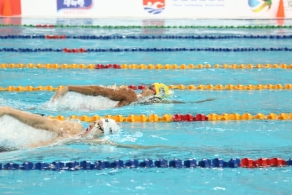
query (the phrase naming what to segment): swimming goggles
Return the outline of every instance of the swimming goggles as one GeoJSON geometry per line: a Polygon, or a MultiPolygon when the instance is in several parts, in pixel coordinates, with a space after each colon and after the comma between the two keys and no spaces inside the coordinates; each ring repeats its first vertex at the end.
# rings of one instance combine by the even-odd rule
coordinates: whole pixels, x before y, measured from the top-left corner
{"type": "Polygon", "coordinates": [[[102,128],[98,122],[95,122],[95,127],[104,133],[104,129],[102,128]]]}
{"type": "MultiPolygon", "coordinates": [[[[93,124],[95,128],[103,132],[104,134],[104,129],[102,128],[98,122],[94,122],[94,124],[93,124]]],[[[87,132],[93,128],[89,128],[92,126],[90,125],[91,126],[87,127],[85,131],[87,132]]]]}
{"type": "Polygon", "coordinates": [[[150,85],[149,88],[151,90],[155,93],[153,94],[156,95],[156,90],[154,85],[150,85]]]}

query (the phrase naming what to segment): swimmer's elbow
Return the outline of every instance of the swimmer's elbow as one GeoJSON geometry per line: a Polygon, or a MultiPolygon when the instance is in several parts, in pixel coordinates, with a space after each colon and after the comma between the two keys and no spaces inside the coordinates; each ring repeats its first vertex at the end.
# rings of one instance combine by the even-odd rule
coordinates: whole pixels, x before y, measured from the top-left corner
{"type": "Polygon", "coordinates": [[[115,106],[117,107],[121,107],[125,106],[129,104],[129,102],[125,100],[123,100],[119,101],[119,103],[115,106]]]}

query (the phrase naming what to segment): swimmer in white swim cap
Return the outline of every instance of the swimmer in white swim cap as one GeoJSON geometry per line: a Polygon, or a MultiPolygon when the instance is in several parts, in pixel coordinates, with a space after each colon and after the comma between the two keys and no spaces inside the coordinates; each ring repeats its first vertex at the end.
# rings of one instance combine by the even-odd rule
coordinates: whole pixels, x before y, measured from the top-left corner
{"type": "Polygon", "coordinates": [[[88,135],[88,134],[92,135],[94,134],[98,136],[104,135],[108,135],[112,134],[117,133],[120,131],[120,127],[118,125],[115,121],[116,120],[105,118],[101,118],[101,119],[96,121],[88,126],[85,131],[84,135],[88,135]]]}
{"type": "MultiPolygon", "coordinates": [[[[42,116],[38,114],[33,114],[8,107],[0,107],[0,118],[5,115],[13,118],[27,125],[32,127],[36,130],[41,130],[50,131],[56,133],[56,138],[47,142],[43,142],[37,143],[30,147],[38,147],[52,144],[52,143],[69,138],[77,137],[99,137],[104,135],[108,135],[116,133],[120,131],[120,127],[118,125],[113,119],[103,118],[92,123],[85,129],[83,127],[79,122],[69,121],[65,120],[51,119],[52,118],[42,116]]],[[[21,129],[13,129],[13,131],[21,131],[21,129]]]]}
{"type": "MultiPolygon", "coordinates": [[[[32,127],[29,131],[38,131],[42,130],[47,131],[54,132],[56,136],[48,141],[40,141],[37,136],[33,141],[34,142],[24,147],[27,148],[36,148],[46,146],[50,146],[57,143],[72,143],[72,141],[80,143],[80,139],[82,143],[95,144],[104,144],[123,148],[142,149],[162,147],[171,148],[168,146],[163,146],[159,145],[155,146],[145,146],[130,144],[124,144],[115,143],[105,138],[105,139],[100,138],[101,136],[114,134],[120,132],[120,127],[113,119],[103,118],[92,123],[85,129],[83,127],[79,122],[68,121],[64,120],[52,119],[48,117],[42,116],[38,114],[33,114],[8,107],[0,107],[0,125],[1,127],[1,122],[6,121],[7,117],[11,117],[17,120],[25,125],[32,127]]],[[[4,129],[9,133],[16,133],[21,135],[23,128],[14,128],[12,129],[4,129]]],[[[0,151],[4,151],[20,149],[21,148],[12,148],[5,146],[0,146],[0,151]]],[[[0,139],[0,143],[6,139],[1,136],[0,139]]],[[[11,122],[11,120],[4,122],[11,122]]]]}

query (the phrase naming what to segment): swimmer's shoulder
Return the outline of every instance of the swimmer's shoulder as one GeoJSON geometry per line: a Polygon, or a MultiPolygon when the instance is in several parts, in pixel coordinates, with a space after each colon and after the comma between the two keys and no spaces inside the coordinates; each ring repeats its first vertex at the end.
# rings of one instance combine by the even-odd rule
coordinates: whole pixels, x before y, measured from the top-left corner
{"type": "Polygon", "coordinates": [[[153,103],[160,103],[164,100],[162,98],[157,96],[152,96],[154,97],[151,97],[150,101],[153,103]]]}
{"type": "Polygon", "coordinates": [[[139,102],[141,104],[151,104],[158,103],[162,103],[162,101],[163,101],[161,97],[156,96],[152,96],[139,102]]]}

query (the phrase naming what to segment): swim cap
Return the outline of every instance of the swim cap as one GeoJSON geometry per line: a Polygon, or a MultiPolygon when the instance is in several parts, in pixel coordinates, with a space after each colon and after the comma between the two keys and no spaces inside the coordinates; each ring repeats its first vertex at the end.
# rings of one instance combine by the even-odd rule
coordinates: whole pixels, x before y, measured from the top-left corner
{"type": "Polygon", "coordinates": [[[154,85],[156,93],[157,96],[162,97],[160,98],[166,97],[170,95],[169,89],[165,84],[161,83],[155,83],[152,85],[154,85]]]}
{"type": "Polygon", "coordinates": [[[115,120],[107,118],[101,118],[101,120],[103,123],[104,134],[106,135],[107,134],[113,134],[119,132],[120,128],[115,121],[115,120]]]}

